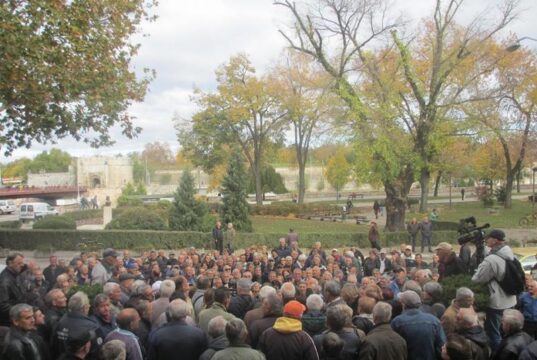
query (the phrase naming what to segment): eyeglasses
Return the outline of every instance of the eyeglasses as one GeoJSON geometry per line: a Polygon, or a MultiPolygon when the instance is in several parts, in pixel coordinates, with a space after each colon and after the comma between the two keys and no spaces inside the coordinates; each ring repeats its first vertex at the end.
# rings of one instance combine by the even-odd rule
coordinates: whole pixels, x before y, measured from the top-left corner
{"type": "Polygon", "coordinates": [[[224,271],[229,271],[232,269],[230,268],[224,268],[224,271]]]}

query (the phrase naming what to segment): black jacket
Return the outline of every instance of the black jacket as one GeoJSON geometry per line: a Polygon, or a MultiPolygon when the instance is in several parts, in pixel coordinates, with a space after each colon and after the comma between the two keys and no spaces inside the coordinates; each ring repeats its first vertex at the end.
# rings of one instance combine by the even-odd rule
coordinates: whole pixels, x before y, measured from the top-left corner
{"type": "Polygon", "coordinates": [[[43,341],[38,335],[24,332],[17,328],[11,327],[5,339],[5,344],[1,358],[5,360],[22,360],[29,359],[46,360],[50,358],[43,341]]]}
{"type": "Polygon", "coordinates": [[[536,360],[537,358],[537,341],[534,341],[528,346],[520,353],[519,360],[536,360]]]}
{"type": "Polygon", "coordinates": [[[279,315],[268,315],[261,319],[256,320],[252,322],[248,336],[249,338],[250,344],[252,348],[257,349],[259,339],[264,331],[273,326],[275,322],[279,315]]]}
{"type": "Polygon", "coordinates": [[[24,295],[21,290],[17,284],[17,280],[18,274],[13,273],[9,268],[5,268],[0,274],[0,326],[10,326],[10,321],[9,312],[12,306],[16,305],[18,303],[22,303],[24,299],[24,295]]]}
{"type": "Polygon", "coordinates": [[[165,324],[151,333],[149,339],[149,343],[148,356],[149,360],[174,360],[179,357],[183,360],[198,360],[201,355],[207,348],[208,344],[208,340],[204,332],[199,328],[187,325],[185,321],[174,321],[165,324]]]}
{"type": "MultiPolygon", "coordinates": [[[[344,345],[340,353],[340,359],[345,360],[353,360],[358,359],[359,354],[360,350],[361,341],[362,341],[358,333],[357,329],[346,328],[338,331],[333,331],[344,341],[344,345]]],[[[322,343],[323,337],[331,330],[326,330],[323,334],[317,335],[313,338],[315,345],[320,356],[324,356],[322,349],[322,343]]]]}
{"type": "Polygon", "coordinates": [[[216,352],[224,349],[228,347],[229,346],[229,342],[226,337],[225,335],[222,335],[218,337],[210,340],[207,348],[200,357],[199,360],[210,360],[216,352]]]}
{"type": "Polygon", "coordinates": [[[45,311],[45,322],[43,331],[44,337],[44,341],[49,344],[51,343],[55,328],[58,321],[62,318],[66,311],[55,309],[50,309],[45,311]]]}
{"type": "Polygon", "coordinates": [[[447,258],[445,263],[441,263],[439,266],[439,270],[440,280],[441,280],[449,276],[460,274],[466,274],[466,269],[462,260],[453,252],[447,258]]]}
{"type": "Polygon", "coordinates": [[[472,359],[477,360],[486,360],[490,358],[490,353],[491,353],[487,337],[482,327],[478,326],[473,327],[468,329],[458,330],[457,333],[465,338],[470,346],[472,353],[472,359]]]}
{"type": "Polygon", "coordinates": [[[76,335],[82,332],[90,332],[92,336],[90,353],[88,354],[87,359],[97,359],[100,346],[104,340],[96,335],[99,325],[94,321],[82,313],[76,312],[68,312],[58,322],[52,337],[51,348],[52,357],[55,359],[65,352],[65,341],[72,337],[80,337],[76,335]]]}
{"type": "Polygon", "coordinates": [[[511,334],[502,340],[492,360],[517,360],[519,355],[533,340],[530,335],[522,331],[518,331],[512,334],[511,334]]]}
{"type": "Polygon", "coordinates": [[[254,303],[253,298],[249,295],[238,295],[233,297],[232,297],[229,305],[227,311],[235,316],[240,319],[243,319],[245,315],[249,310],[253,309],[254,303]]]}

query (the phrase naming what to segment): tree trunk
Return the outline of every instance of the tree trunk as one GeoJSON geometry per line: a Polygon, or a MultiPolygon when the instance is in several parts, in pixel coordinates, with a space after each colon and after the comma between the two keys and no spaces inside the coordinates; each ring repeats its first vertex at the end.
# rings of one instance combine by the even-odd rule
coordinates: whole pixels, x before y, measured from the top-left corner
{"type": "Polygon", "coordinates": [[[405,198],[400,197],[395,188],[389,184],[385,184],[386,200],[385,198],[386,212],[386,229],[389,231],[401,231],[405,229],[405,215],[407,202],[405,198]]]}
{"type": "Polygon", "coordinates": [[[299,162],[299,168],[298,193],[298,201],[297,199],[298,204],[302,204],[304,203],[305,191],[305,162],[299,162]]]}
{"type": "Polygon", "coordinates": [[[505,190],[505,197],[504,208],[507,209],[511,209],[512,207],[512,194],[513,184],[515,179],[515,175],[512,171],[508,171],[506,179],[505,190]]]}
{"type": "Polygon", "coordinates": [[[434,194],[433,196],[436,197],[434,198],[438,197],[438,192],[440,184],[442,177],[443,171],[441,170],[439,170],[435,181],[434,194]]]}
{"type": "Polygon", "coordinates": [[[428,168],[424,167],[421,171],[419,184],[420,182],[420,184],[421,189],[420,204],[419,212],[423,213],[427,212],[428,208],[428,199],[429,187],[430,173],[428,168]]]}
{"type": "Polygon", "coordinates": [[[517,170],[516,181],[516,189],[517,193],[520,193],[521,191],[520,186],[521,174],[521,170],[519,170],[518,172],[517,170]]]}

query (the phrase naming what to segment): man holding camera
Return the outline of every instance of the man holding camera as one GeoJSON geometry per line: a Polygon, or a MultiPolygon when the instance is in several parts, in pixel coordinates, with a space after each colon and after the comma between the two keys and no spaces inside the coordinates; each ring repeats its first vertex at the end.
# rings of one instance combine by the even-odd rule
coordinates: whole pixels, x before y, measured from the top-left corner
{"type": "Polygon", "coordinates": [[[512,250],[505,242],[505,233],[500,230],[491,230],[485,239],[486,245],[490,251],[478,268],[472,278],[472,281],[481,284],[485,284],[488,286],[490,293],[489,305],[486,312],[485,330],[490,341],[491,348],[495,351],[502,340],[500,330],[502,315],[505,309],[513,308],[517,302],[516,295],[508,295],[502,288],[499,283],[504,278],[506,271],[506,260],[514,260],[514,255],[512,250]]]}

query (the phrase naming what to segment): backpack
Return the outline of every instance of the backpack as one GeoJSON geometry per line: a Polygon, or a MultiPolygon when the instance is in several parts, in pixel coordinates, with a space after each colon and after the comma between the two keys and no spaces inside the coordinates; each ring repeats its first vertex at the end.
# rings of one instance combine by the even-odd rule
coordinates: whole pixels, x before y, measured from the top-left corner
{"type": "Polygon", "coordinates": [[[518,295],[524,291],[525,281],[525,274],[520,263],[516,257],[513,260],[501,258],[505,261],[505,273],[503,279],[500,281],[496,280],[504,292],[508,295],[518,295]]]}

